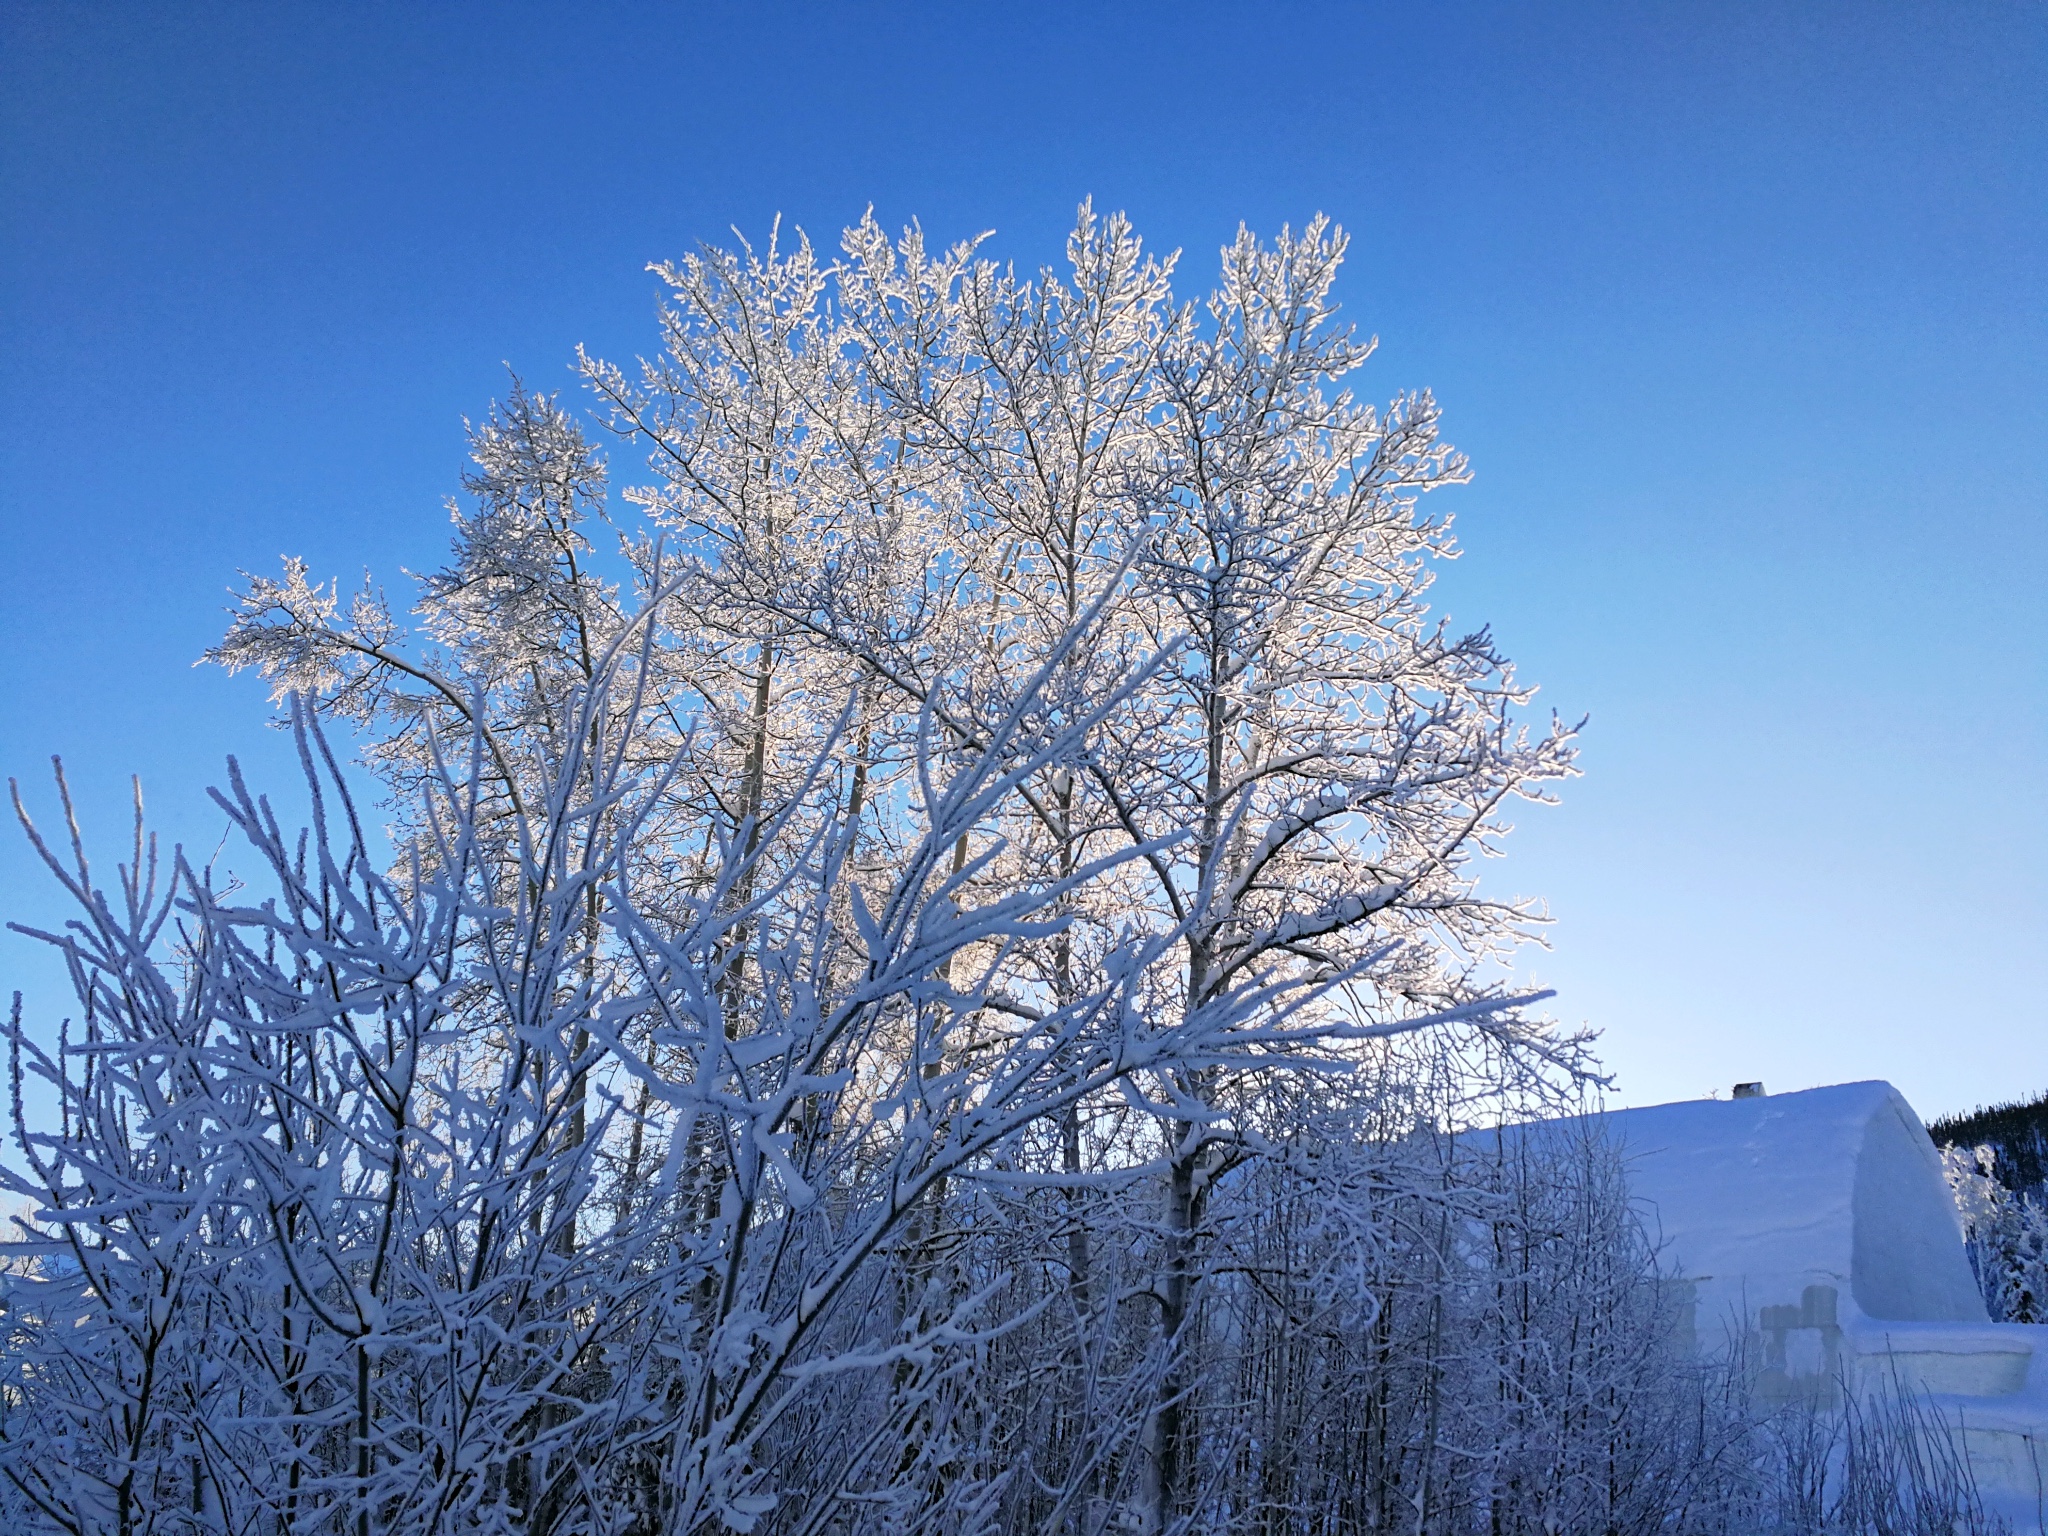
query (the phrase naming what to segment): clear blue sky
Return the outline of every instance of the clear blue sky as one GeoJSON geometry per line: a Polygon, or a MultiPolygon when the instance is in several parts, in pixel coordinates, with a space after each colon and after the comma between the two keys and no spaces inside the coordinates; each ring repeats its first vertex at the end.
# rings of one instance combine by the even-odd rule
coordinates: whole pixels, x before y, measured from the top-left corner
{"type": "MultiPolygon", "coordinates": [[[[1528,816],[1489,882],[1551,902],[1555,951],[1528,964],[1566,1019],[1601,1027],[1622,1100],[1647,1103],[1762,1077],[1773,1089],[1881,1075],[1927,1114],[2048,1088],[2048,643],[2048,7],[2010,4],[1374,5],[47,5],[0,5],[0,765],[47,805],[46,756],[64,754],[110,862],[127,772],[140,770],[168,833],[210,847],[220,834],[199,793],[231,750],[274,784],[289,773],[257,683],[190,666],[219,630],[231,573],[303,552],[324,575],[438,564],[461,456],[460,422],[503,388],[502,359],[539,385],[565,387],[575,344],[618,357],[654,346],[652,260],[785,216],[828,238],[865,206],[949,238],[994,228],[996,250],[1029,266],[1052,260],[1080,197],[1123,209],[1199,283],[1240,219],[1267,231],[1325,209],[1355,234],[1343,300],[1384,346],[1363,387],[1433,386],[1478,474],[1456,503],[1466,556],[1439,588],[1455,620],[1490,620],[1549,706],[1592,716],[1581,779],[1558,810],[1528,816]]],[[[0,835],[0,910],[32,920],[53,910],[17,838],[0,835]]],[[[15,937],[0,938],[0,982],[54,1008],[53,974],[15,937]]]]}

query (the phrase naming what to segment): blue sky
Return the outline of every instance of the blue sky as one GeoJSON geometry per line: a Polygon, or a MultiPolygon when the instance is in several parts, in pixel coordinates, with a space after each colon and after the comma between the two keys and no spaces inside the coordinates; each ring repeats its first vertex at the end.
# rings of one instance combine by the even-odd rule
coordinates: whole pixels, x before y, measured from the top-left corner
{"type": "MultiPolygon", "coordinates": [[[[1656,1102],[1759,1077],[1775,1089],[1885,1076],[1927,1114],[2048,1089],[2048,706],[2048,11],[2037,4],[1353,5],[47,5],[0,6],[0,767],[47,807],[47,756],[63,753],[109,861],[122,834],[126,775],[139,770],[166,835],[211,847],[221,832],[201,793],[231,751],[272,784],[289,775],[258,684],[190,665],[221,628],[227,582],[289,550],[344,578],[439,563],[462,426],[502,390],[506,360],[534,384],[567,389],[575,344],[621,358],[654,346],[652,261],[786,217],[827,239],[868,205],[948,239],[993,228],[995,251],[1031,267],[1055,259],[1079,198],[1130,211],[1151,245],[1184,250],[1182,286],[1197,287],[1240,219],[1267,231],[1327,210],[1355,236],[1341,298],[1383,345],[1361,388],[1434,387],[1478,477],[1454,502],[1466,555],[1438,588],[1455,621],[1489,621],[1550,707],[1591,716],[1582,778],[1555,810],[1527,815],[1489,884],[1549,900],[1554,949],[1526,963],[1565,1019],[1601,1028],[1622,1102],[1656,1102]]],[[[49,892],[13,835],[0,835],[0,911],[47,921],[49,892]]],[[[12,935],[0,940],[0,983],[47,1012],[60,1004],[52,969],[12,935]]]]}

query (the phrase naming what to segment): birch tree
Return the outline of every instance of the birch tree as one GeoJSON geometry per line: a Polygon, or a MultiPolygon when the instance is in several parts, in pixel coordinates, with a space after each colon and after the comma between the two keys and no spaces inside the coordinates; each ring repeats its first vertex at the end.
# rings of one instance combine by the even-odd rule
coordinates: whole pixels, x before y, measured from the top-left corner
{"type": "MultiPolygon", "coordinates": [[[[966,1531],[1224,1528],[1259,1488],[1282,1475],[1242,1450],[1250,1269],[1327,1317],[1382,1318],[1384,1221],[1338,1214],[1329,1167],[1378,1168],[1441,1216],[1440,1174],[1390,1152],[1458,1096],[1414,1097],[1418,1062],[1460,1062],[1464,1118],[1571,1087],[1589,1069],[1584,1040],[1551,1029],[1506,979],[1541,913],[1480,890],[1473,863],[1574,768],[1571,726],[1524,723],[1532,697],[1486,631],[1454,635],[1427,612],[1430,567],[1455,549],[1425,497],[1466,477],[1427,393],[1368,406],[1350,392],[1372,349],[1336,312],[1344,237],[1322,219],[1268,243],[1241,232],[1203,300],[1174,297],[1178,258],[1150,256],[1127,220],[1082,207],[1061,269],[1028,273],[862,219],[828,260],[801,236],[664,263],[660,349],[631,369],[579,356],[601,427],[648,475],[609,501],[610,468],[569,409],[520,385],[474,429],[450,556],[400,615],[373,584],[347,599],[298,561],[246,583],[214,661],[263,674],[299,735],[317,817],[301,843],[236,776],[221,800],[250,861],[246,894],[177,858],[104,894],[83,857],[48,856],[81,926],[45,930],[72,962],[84,1034],[57,1040],[17,1022],[13,1047],[63,1106],[54,1129],[15,1120],[36,1212],[21,1249],[6,1476],[40,1520],[98,1530],[104,1509],[207,1529],[966,1531]],[[383,855],[327,742],[351,732],[388,801],[383,855]]],[[[1435,1344],[1401,1333],[1402,1368],[1343,1357],[1336,1392],[1408,1392],[1435,1344]]],[[[1285,1474],[1291,1488],[1334,1476],[1327,1460],[1285,1474]]]]}

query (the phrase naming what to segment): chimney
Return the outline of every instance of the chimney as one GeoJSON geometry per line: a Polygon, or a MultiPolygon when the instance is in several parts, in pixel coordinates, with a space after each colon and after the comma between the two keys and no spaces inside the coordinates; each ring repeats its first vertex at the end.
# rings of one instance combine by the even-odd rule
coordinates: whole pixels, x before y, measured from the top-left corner
{"type": "Polygon", "coordinates": [[[1759,1081],[1741,1082],[1734,1085],[1732,1097],[1738,1099],[1760,1098],[1766,1096],[1763,1083],[1759,1081]]]}

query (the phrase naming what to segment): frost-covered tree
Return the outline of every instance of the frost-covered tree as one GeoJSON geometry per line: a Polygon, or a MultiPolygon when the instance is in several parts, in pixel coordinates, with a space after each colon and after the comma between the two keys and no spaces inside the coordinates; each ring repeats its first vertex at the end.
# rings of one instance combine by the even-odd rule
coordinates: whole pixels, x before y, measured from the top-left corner
{"type": "MultiPolygon", "coordinates": [[[[472,507],[449,506],[455,530],[451,563],[419,580],[411,627],[394,615],[383,591],[369,582],[344,602],[338,584],[316,585],[304,561],[288,557],[280,577],[249,577],[232,628],[207,657],[234,670],[253,666],[270,681],[276,700],[295,694],[360,730],[374,763],[394,785],[407,786],[432,772],[432,741],[481,733],[498,795],[514,810],[522,808],[532,775],[572,691],[588,691],[600,659],[625,626],[618,587],[596,574],[591,529],[604,523],[605,472],[577,423],[552,400],[528,393],[516,379],[509,399],[469,432],[472,467],[462,478],[472,507]]],[[[646,682],[620,666],[621,681],[646,682]]]]}
{"type": "MultiPolygon", "coordinates": [[[[722,589],[825,666],[848,665],[873,682],[880,712],[922,710],[933,670],[967,665],[990,701],[1031,670],[1090,605],[1107,604],[1106,640],[1074,665],[1108,675],[1148,648],[1176,657],[1110,726],[1111,749],[1018,797],[1011,862],[1069,868],[1092,848],[1184,839],[1132,868],[1108,909],[1180,935],[1179,1005],[1191,1014],[1283,974],[1340,984],[1349,1023],[1376,1029],[1490,1000],[1482,977],[1524,933],[1528,912],[1477,898],[1465,865],[1497,829],[1500,806],[1570,771],[1571,732],[1558,727],[1530,740],[1512,718],[1527,696],[1485,634],[1449,637],[1426,620],[1427,563],[1450,550],[1443,521],[1417,515],[1420,495],[1463,477],[1426,395],[1379,410],[1357,404],[1340,385],[1371,350],[1338,322],[1329,296],[1344,244],[1322,221],[1268,250],[1245,234],[1225,254],[1223,282],[1201,309],[1174,307],[1169,263],[1147,260],[1128,224],[1084,210],[1068,249],[1070,273],[1023,281],[962,245],[933,256],[915,230],[893,245],[871,219],[848,232],[841,267],[822,277],[811,251],[751,262],[720,256],[663,271],[676,293],[666,357],[639,375],[585,363],[621,430],[650,443],[666,487],[650,504],[678,531],[727,479],[700,468],[727,440],[704,430],[706,379],[759,397],[748,420],[804,420],[779,462],[791,515],[772,549],[719,522],[722,589]]],[[[1199,1285],[1203,1186],[1235,1140],[1203,1076],[1160,1081],[1153,1106],[1164,1181],[1158,1338],[1171,1356],[1199,1285]]],[[[1185,1381],[1171,1368],[1161,1377],[1150,1458],[1157,1524],[1178,1508],[1185,1381]]],[[[1053,996],[1079,983],[1091,914],[1079,913],[1030,978],[1053,996]]],[[[1078,1110],[1062,1151],[1063,1172],[1087,1172],[1078,1110]]],[[[1069,1231],[1077,1285],[1089,1285],[1086,1223],[1069,1231]]],[[[957,741],[977,739],[972,717],[946,721],[957,741]]]]}
{"type": "Polygon", "coordinates": [[[2048,1212],[2032,1194],[2010,1190],[2000,1178],[1996,1147],[1986,1144],[1970,1148],[1951,1145],[1942,1149],[1944,1171],[1963,1224],[1970,1260],[1991,1317],[1997,1321],[2039,1323],[2048,1320],[2048,1212]]]}
{"type": "Polygon", "coordinates": [[[885,1532],[1766,1530],[1767,1457],[1738,1381],[1684,1364],[1612,1165],[1597,1148],[1486,1142],[1473,1128],[1559,1102],[1590,1069],[1583,1039],[1551,1029],[1505,981],[1540,913],[1479,888],[1475,863],[1573,768],[1573,728],[1525,720],[1531,696],[1487,632],[1452,633],[1428,613],[1430,568],[1454,548],[1428,493],[1466,477],[1426,393],[1369,405],[1352,391],[1372,348],[1336,311],[1344,237],[1325,222],[1227,247],[1215,287],[1191,305],[1128,225],[1083,206],[1061,270],[1030,274],[863,219],[828,260],[801,237],[664,264],[661,348],[631,370],[580,358],[599,426],[649,473],[615,496],[596,439],[563,403],[519,386],[475,428],[449,556],[400,612],[373,583],[349,598],[298,562],[247,583],[214,660],[267,678],[302,745],[314,825],[293,835],[237,775],[224,794],[238,873],[137,852],[107,886],[72,837],[40,842],[76,920],[36,925],[71,963],[80,1010],[65,1032],[15,1022],[16,1076],[46,1081],[57,1119],[35,1124],[17,1091],[8,1191],[32,1206],[9,1262],[0,1463],[9,1510],[37,1530],[885,1532]],[[327,741],[350,733],[386,797],[386,841],[371,836],[327,741]]]}

